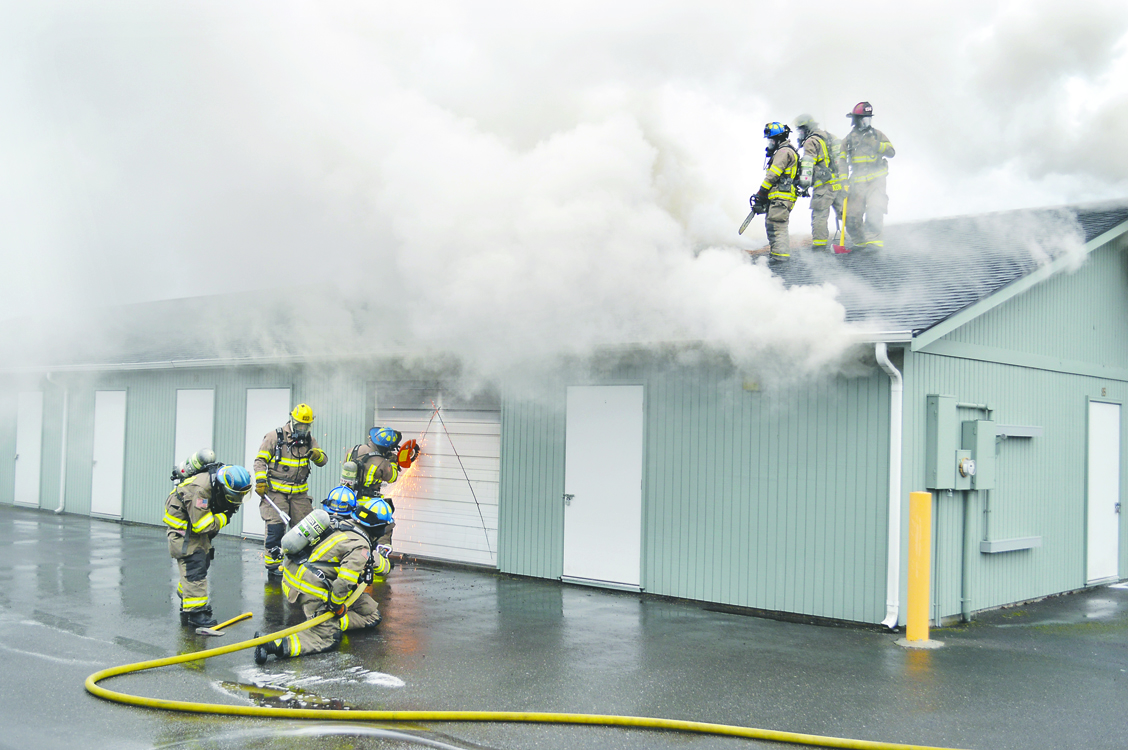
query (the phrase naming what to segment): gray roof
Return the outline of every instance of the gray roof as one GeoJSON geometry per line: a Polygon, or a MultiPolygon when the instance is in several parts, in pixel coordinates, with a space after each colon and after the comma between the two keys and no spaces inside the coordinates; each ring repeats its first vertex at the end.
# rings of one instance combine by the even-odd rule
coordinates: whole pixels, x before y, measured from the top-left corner
{"type": "MultiPolygon", "coordinates": [[[[838,298],[847,310],[847,321],[885,330],[923,331],[1068,253],[1082,254],[1085,244],[1128,220],[1128,201],[1116,204],[1004,212],[983,215],[954,217],[886,227],[884,250],[857,250],[839,256],[828,251],[814,252],[809,244],[792,250],[791,262],[772,269],[789,286],[832,283],[839,291],[838,298]]],[[[805,203],[792,213],[791,230],[795,234],[799,221],[806,220],[805,203]]]]}

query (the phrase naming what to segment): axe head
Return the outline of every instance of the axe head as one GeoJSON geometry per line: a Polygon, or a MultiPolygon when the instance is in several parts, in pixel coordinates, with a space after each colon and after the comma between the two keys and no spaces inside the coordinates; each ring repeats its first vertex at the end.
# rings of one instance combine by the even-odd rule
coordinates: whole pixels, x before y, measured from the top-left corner
{"type": "Polygon", "coordinates": [[[202,627],[198,627],[195,632],[199,635],[202,635],[216,637],[221,637],[226,634],[222,631],[214,628],[202,627]]]}

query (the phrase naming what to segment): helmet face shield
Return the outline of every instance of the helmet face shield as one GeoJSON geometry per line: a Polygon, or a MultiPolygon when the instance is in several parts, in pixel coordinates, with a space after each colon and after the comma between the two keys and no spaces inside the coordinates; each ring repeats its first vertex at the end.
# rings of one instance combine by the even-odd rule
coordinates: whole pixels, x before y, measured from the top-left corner
{"type": "Polygon", "coordinates": [[[352,517],[362,526],[368,529],[375,529],[383,526],[392,521],[392,510],[388,502],[380,496],[358,499],[352,517]]]}
{"type": "Polygon", "coordinates": [[[871,126],[872,116],[852,115],[853,127],[854,127],[860,130],[868,130],[871,126]]]}
{"type": "Polygon", "coordinates": [[[356,508],[357,502],[355,493],[351,488],[344,486],[339,486],[330,492],[326,500],[322,503],[325,510],[331,514],[345,516],[352,514],[356,508]]]}
{"type": "Polygon", "coordinates": [[[310,433],[310,424],[291,420],[291,431],[294,436],[304,436],[310,433]]]}
{"type": "Polygon", "coordinates": [[[240,505],[244,497],[251,489],[250,475],[246,468],[241,466],[229,465],[221,468],[215,477],[222,489],[226,500],[233,505],[240,505]]]}

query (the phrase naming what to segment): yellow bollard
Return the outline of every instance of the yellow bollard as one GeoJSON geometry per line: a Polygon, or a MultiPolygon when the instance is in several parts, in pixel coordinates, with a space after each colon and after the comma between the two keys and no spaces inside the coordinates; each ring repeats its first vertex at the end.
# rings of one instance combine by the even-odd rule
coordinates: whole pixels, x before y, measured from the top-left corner
{"type": "Polygon", "coordinates": [[[911,643],[929,640],[929,626],[931,521],[932,499],[931,492],[911,492],[910,497],[909,522],[908,583],[906,621],[906,640],[911,643]]]}

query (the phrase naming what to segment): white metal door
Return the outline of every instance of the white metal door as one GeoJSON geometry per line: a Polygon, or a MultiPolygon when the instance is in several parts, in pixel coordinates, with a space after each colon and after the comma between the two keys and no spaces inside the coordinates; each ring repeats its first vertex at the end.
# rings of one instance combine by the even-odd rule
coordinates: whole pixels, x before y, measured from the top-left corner
{"type": "Polygon", "coordinates": [[[214,415],[214,389],[179,389],[177,393],[176,417],[173,465],[178,464],[197,451],[206,448],[213,448],[214,435],[213,431],[214,415]]]}
{"type": "Polygon", "coordinates": [[[1088,520],[1087,579],[1090,583],[1119,577],[1120,448],[1120,404],[1089,402],[1088,460],[1088,520]]]}
{"type": "Polygon", "coordinates": [[[126,391],[95,391],[91,509],[91,514],[121,518],[122,511],[126,406],[126,391]]]}
{"type": "Polygon", "coordinates": [[[43,392],[36,391],[18,393],[14,500],[17,504],[39,506],[42,446],[43,402],[43,392]]]}
{"type": "Polygon", "coordinates": [[[567,389],[564,542],[563,577],[634,587],[640,585],[643,440],[643,386],[580,386],[567,389]],[[614,458],[600,461],[597,447],[608,442],[615,444],[614,458]]]}
{"type": "MultiPolygon", "coordinates": [[[[285,388],[247,389],[245,445],[244,465],[253,477],[254,473],[253,463],[265,435],[281,426],[287,421],[290,409],[290,388],[285,388]]],[[[265,534],[265,525],[258,510],[259,498],[253,491],[247,497],[241,510],[243,534],[263,538],[265,534]]]]}

